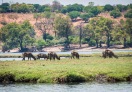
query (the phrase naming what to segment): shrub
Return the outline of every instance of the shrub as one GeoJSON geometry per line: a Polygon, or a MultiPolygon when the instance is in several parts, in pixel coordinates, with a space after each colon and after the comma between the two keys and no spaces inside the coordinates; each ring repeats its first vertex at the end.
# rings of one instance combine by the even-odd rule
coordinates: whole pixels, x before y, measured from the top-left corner
{"type": "Polygon", "coordinates": [[[128,11],[124,16],[126,18],[132,18],[132,9],[128,11]]]}
{"type": "Polygon", "coordinates": [[[114,17],[115,18],[122,16],[121,15],[120,11],[114,10],[113,9],[110,13],[110,15],[114,17]]]}

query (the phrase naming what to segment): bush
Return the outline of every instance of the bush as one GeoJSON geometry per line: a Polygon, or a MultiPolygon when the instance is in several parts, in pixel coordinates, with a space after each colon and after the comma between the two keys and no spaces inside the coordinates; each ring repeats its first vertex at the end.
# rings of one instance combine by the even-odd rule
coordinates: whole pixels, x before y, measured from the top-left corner
{"type": "Polygon", "coordinates": [[[110,12],[110,16],[113,16],[115,18],[122,16],[121,15],[120,11],[114,10],[113,10],[110,12]]]}
{"type": "Polygon", "coordinates": [[[91,40],[88,42],[89,46],[95,46],[96,44],[95,40],[91,40]]]}
{"type": "Polygon", "coordinates": [[[132,18],[132,9],[128,11],[124,16],[126,18],[132,18]]]}
{"type": "Polygon", "coordinates": [[[38,50],[41,50],[43,46],[46,46],[48,44],[42,39],[41,39],[37,41],[37,46],[38,50]]]}
{"type": "Polygon", "coordinates": [[[70,42],[74,44],[79,43],[79,37],[77,36],[70,36],[69,38],[70,42]]]}

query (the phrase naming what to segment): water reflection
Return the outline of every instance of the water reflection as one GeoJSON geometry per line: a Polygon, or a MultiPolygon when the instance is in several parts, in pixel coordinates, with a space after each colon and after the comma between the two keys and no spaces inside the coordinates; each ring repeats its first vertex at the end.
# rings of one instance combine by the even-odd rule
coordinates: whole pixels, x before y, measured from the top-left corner
{"type": "Polygon", "coordinates": [[[132,83],[128,84],[130,83],[116,83],[112,84],[106,83],[101,84],[97,83],[82,83],[78,84],[71,85],[61,84],[15,84],[5,85],[7,86],[0,85],[0,92],[131,92],[132,90],[132,83]]]}

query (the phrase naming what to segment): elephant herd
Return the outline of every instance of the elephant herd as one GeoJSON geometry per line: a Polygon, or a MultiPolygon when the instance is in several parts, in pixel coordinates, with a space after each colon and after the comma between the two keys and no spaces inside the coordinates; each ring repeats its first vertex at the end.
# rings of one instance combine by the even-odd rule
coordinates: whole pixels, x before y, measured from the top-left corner
{"type": "Polygon", "coordinates": [[[30,52],[24,52],[22,55],[23,59],[21,60],[25,60],[26,57],[28,57],[28,60],[31,60],[32,57],[34,60],[38,59],[43,58],[47,60],[49,59],[52,60],[52,59],[55,60],[55,59],[60,60],[60,57],[54,52],[50,52],[47,54],[43,54],[41,53],[36,56],[38,57],[36,57],[30,52]]]}
{"type": "MultiPolygon", "coordinates": [[[[38,59],[43,58],[47,60],[49,59],[52,60],[52,59],[55,60],[55,59],[60,60],[60,56],[59,56],[54,52],[50,52],[47,54],[45,54],[41,53],[36,56],[38,57],[36,57],[30,52],[24,52],[22,55],[23,59],[21,60],[25,60],[26,57],[28,57],[28,60],[31,60],[32,57],[34,60],[38,59]]],[[[106,49],[106,50],[102,52],[102,57],[105,58],[109,58],[107,57],[112,58],[113,57],[118,58],[118,56],[114,54],[115,53],[110,50],[106,49]]],[[[75,59],[73,58],[79,59],[80,57],[79,53],[75,51],[72,51],[71,54],[71,60],[72,58],[75,59]]]]}

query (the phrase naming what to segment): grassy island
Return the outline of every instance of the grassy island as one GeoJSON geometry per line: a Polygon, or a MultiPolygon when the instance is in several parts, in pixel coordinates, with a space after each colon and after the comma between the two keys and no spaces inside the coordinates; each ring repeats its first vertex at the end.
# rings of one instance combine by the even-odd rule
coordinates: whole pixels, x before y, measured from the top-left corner
{"type": "Polygon", "coordinates": [[[81,82],[97,81],[102,82],[113,82],[128,81],[132,81],[132,57],[119,57],[118,59],[112,58],[107,58],[105,59],[101,57],[97,56],[92,56],[94,57],[82,57],[78,60],[76,59],[64,58],[60,60],[54,60],[56,61],[50,60],[45,61],[47,60],[25,61],[6,61],[0,62],[0,82],[3,83],[18,82],[16,83],[23,82],[44,83],[62,83],[81,82]]]}

